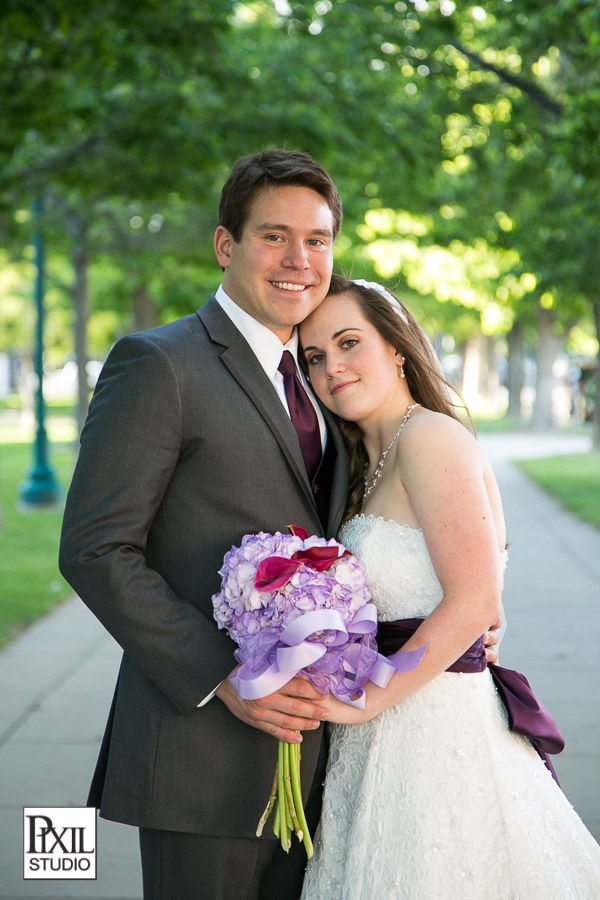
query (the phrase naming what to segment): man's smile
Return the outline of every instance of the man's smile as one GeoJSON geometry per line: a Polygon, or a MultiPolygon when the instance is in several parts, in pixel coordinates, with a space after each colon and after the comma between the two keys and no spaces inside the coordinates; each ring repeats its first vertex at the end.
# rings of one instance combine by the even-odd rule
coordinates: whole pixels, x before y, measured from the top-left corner
{"type": "Polygon", "coordinates": [[[290,291],[299,292],[304,290],[311,285],[286,282],[272,281],[271,284],[277,288],[290,291]]]}

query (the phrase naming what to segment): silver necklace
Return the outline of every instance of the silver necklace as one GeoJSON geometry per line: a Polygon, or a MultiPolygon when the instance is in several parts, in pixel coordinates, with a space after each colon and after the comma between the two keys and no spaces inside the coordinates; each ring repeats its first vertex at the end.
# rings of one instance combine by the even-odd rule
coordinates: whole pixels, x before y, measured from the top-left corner
{"type": "Polygon", "coordinates": [[[368,497],[377,485],[382,473],[387,455],[392,448],[402,432],[413,410],[420,404],[416,403],[408,406],[407,411],[398,429],[388,447],[382,454],[379,460],[373,476],[370,480],[366,478],[364,480],[364,489],[363,498],[368,497]]]}

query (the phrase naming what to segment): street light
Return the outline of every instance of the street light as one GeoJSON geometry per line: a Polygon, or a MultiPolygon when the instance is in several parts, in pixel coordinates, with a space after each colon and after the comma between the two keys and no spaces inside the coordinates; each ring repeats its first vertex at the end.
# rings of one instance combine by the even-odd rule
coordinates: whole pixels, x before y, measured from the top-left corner
{"type": "Polygon", "coordinates": [[[61,493],[60,487],[48,462],[47,445],[47,436],[45,426],[45,404],[43,393],[44,271],[44,251],[43,240],[39,225],[39,221],[42,211],[42,202],[39,198],[34,201],[33,206],[35,228],[33,236],[36,266],[35,297],[37,314],[34,365],[37,377],[36,398],[36,420],[37,424],[34,448],[34,465],[27,473],[27,479],[18,486],[18,508],[24,510],[55,507],[59,502],[61,493]]]}

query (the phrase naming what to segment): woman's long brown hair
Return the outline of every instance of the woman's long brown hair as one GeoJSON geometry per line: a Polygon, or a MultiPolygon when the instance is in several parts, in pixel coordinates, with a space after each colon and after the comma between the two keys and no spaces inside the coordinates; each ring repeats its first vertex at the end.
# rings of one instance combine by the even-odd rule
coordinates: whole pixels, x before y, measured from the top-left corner
{"type": "MultiPolygon", "coordinates": [[[[388,300],[375,290],[356,283],[342,276],[333,275],[328,296],[349,293],[353,296],[366,320],[377,330],[381,337],[405,358],[404,371],[408,388],[415,401],[425,408],[444,414],[461,421],[456,411],[457,406],[464,409],[473,427],[473,422],[460,394],[443,376],[438,360],[428,339],[408,309],[398,300],[398,306],[406,321],[394,310],[388,300]],[[461,400],[460,404],[453,404],[450,399],[451,391],[461,400]]],[[[364,490],[364,473],[369,460],[362,442],[363,433],[359,426],[351,422],[340,420],[340,426],[349,454],[350,466],[349,492],[344,521],[361,512],[364,490]]]]}

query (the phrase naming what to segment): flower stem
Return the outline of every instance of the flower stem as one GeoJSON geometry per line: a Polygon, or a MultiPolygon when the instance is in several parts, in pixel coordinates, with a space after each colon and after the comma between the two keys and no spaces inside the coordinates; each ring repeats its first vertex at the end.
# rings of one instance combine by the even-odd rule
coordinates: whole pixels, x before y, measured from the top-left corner
{"type": "Polygon", "coordinates": [[[288,807],[286,801],[284,781],[284,773],[286,746],[284,742],[280,741],[278,755],[278,805],[280,820],[280,840],[282,848],[287,854],[291,845],[290,835],[291,831],[291,824],[288,807]]]}
{"type": "Polygon", "coordinates": [[[257,827],[256,834],[257,838],[261,836],[264,827],[272,811],[276,801],[278,785],[278,774],[279,766],[276,765],[271,791],[267,805],[262,815],[257,827]]]}
{"type": "Polygon", "coordinates": [[[293,828],[299,840],[303,841],[303,832],[296,812],[291,778],[290,774],[291,768],[291,760],[295,750],[294,745],[286,744],[284,756],[284,784],[286,795],[286,802],[293,828]]]}
{"type": "Polygon", "coordinates": [[[274,809],[273,832],[279,839],[284,852],[288,852],[291,847],[291,832],[295,832],[299,841],[303,842],[309,860],[313,854],[313,846],[306,819],[302,799],[300,769],[301,753],[300,745],[279,741],[278,750],[278,760],[268,802],[259,822],[256,833],[259,838],[269,817],[274,809]]]}
{"type": "Polygon", "coordinates": [[[274,834],[278,837],[280,837],[281,824],[280,823],[280,807],[278,803],[275,808],[273,827],[274,834]]]}
{"type": "Polygon", "coordinates": [[[300,744],[290,746],[290,766],[291,786],[295,803],[300,830],[298,834],[299,838],[303,840],[308,860],[313,856],[313,846],[304,810],[301,791],[300,774],[300,765],[301,755],[300,744]]]}

